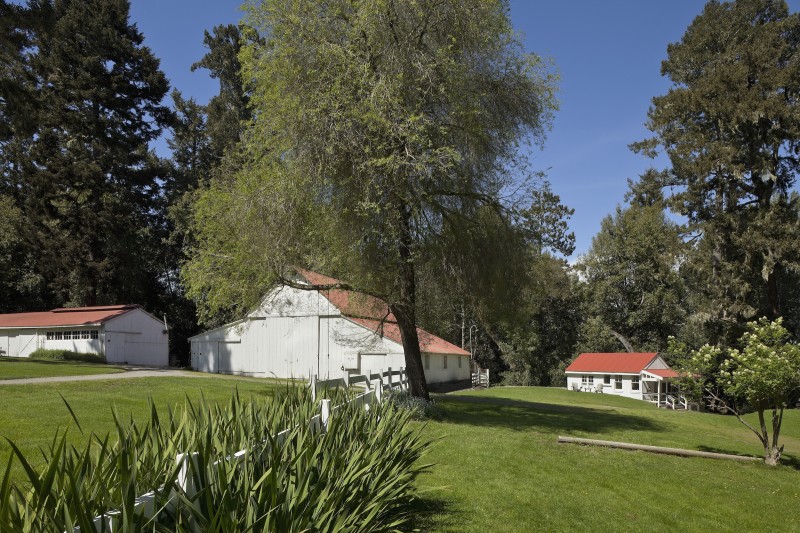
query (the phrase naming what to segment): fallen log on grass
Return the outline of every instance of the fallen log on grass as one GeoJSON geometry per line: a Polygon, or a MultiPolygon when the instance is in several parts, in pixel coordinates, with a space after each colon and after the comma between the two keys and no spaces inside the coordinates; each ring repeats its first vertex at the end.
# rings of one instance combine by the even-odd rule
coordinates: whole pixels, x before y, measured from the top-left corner
{"type": "Polygon", "coordinates": [[[571,443],[607,447],[619,449],[647,451],[652,453],[656,453],[679,456],[690,457],[698,457],[718,459],[728,459],[747,462],[754,461],[761,461],[760,457],[745,456],[674,448],[619,442],[589,439],[558,436],[558,443],[571,443]]]}

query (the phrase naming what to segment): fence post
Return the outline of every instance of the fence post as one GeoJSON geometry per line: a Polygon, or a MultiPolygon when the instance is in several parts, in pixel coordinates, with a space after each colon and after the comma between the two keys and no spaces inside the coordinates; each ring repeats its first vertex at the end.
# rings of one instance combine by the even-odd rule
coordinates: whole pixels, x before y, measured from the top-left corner
{"type": "Polygon", "coordinates": [[[197,461],[197,453],[179,453],[176,457],[176,464],[181,465],[176,482],[177,486],[181,489],[188,498],[192,498],[197,492],[197,488],[195,484],[195,478],[198,466],[197,461]]]}
{"type": "Polygon", "coordinates": [[[387,376],[388,378],[388,389],[391,391],[393,388],[393,384],[392,369],[393,368],[389,367],[387,372],[388,372],[387,376]]]}
{"type": "Polygon", "coordinates": [[[350,384],[350,374],[349,370],[343,370],[343,378],[344,384],[346,388],[349,388],[350,384]]]}
{"type": "Polygon", "coordinates": [[[321,406],[320,417],[322,433],[326,433],[328,429],[330,414],[330,399],[322,399],[321,402],[321,406]]]}
{"type": "Polygon", "coordinates": [[[407,374],[404,367],[403,366],[400,370],[400,374],[399,378],[400,382],[400,389],[403,390],[408,390],[407,374]]]}
{"type": "Polygon", "coordinates": [[[311,392],[312,402],[316,402],[317,394],[317,378],[316,374],[312,374],[311,377],[311,392]]]}
{"type": "Polygon", "coordinates": [[[377,403],[381,403],[382,399],[383,386],[382,385],[382,379],[380,380],[374,380],[373,385],[374,383],[375,391],[375,398],[377,402],[377,403]]]}

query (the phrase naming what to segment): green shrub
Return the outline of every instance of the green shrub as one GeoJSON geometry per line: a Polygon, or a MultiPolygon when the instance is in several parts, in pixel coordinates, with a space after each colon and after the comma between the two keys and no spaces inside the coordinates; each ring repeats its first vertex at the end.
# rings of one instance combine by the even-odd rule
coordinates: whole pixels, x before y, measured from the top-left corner
{"type": "Polygon", "coordinates": [[[312,430],[308,421],[319,411],[304,388],[288,389],[271,403],[256,399],[242,400],[237,394],[225,405],[186,401],[185,406],[161,419],[153,405],[148,421],[123,423],[116,417],[116,438],[93,436],[85,447],[78,449],[66,444],[64,433],[58,434],[45,454],[47,461],[41,471],[36,471],[13,444],[14,457],[22,463],[29,479],[22,487],[9,483],[9,464],[0,484],[0,531],[70,531],[77,525],[84,531],[93,531],[92,518],[114,508],[122,512],[109,518],[113,531],[386,531],[399,529],[410,520],[414,478],[426,467],[419,462],[429,443],[408,428],[411,414],[388,403],[373,405],[369,411],[353,404],[342,405],[332,410],[327,434],[312,430]],[[177,487],[176,453],[186,451],[197,453],[189,465],[189,474],[198,492],[187,494],[177,487]],[[156,492],[155,508],[162,511],[150,522],[134,509],[136,497],[150,491],[156,492]],[[250,451],[237,459],[232,454],[245,447],[250,451]],[[289,428],[280,441],[273,437],[285,428],[289,428]],[[168,506],[170,494],[177,495],[168,506]]]}
{"type": "Polygon", "coordinates": [[[443,417],[443,413],[433,401],[427,401],[421,398],[413,396],[407,391],[399,390],[395,390],[386,393],[386,400],[398,408],[408,411],[414,420],[441,420],[443,417]]]}
{"type": "Polygon", "coordinates": [[[101,363],[105,364],[106,360],[104,355],[95,353],[81,353],[68,350],[39,348],[31,353],[29,358],[39,360],[68,361],[77,361],[91,363],[101,363]]]}

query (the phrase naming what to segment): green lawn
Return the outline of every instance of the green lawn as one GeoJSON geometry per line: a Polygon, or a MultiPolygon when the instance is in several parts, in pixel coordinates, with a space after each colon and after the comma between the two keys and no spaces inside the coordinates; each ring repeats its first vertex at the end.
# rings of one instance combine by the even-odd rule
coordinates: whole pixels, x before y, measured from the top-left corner
{"type": "MultiPolygon", "coordinates": [[[[261,379],[203,375],[203,377],[162,377],[16,385],[1,386],[2,404],[0,411],[0,463],[5,465],[12,450],[3,436],[15,442],[27,456],[37,462],[38,447],[50,444],[56,429],[69,427],[70,441],[76,444],[85,442],[87,437],[80,434],[59,394],[63,395],[74,411],[86,435],[93,431],[102,434],[113,430],[112,406],[124,418],[144,419],[148,417],[148,397],[152,397],[157,407],[165,412],[167,407],[182,405],[186,397],[197,399],[201,394],[211,401],[227,401],[237,388],[242,397],[271,397],[277,388],[287,385],[261,379]]],[[[17,469],[15,479],[22,479],[17,469]]]]}
{"type": "Polygon", "coordinates": [[[417,482],[425,494],[419,509],[428,511],[416,526],[423,530],[462,532],[520,531],[800,531],[800,517],[797,512],[800,497],[800,411],[788,411],[784,421],[786,465],[775,468],[729,461],[677,457],[556,443],[558,434],[751,455],[762,454],[755,437],[733,417],[657,409],[646,402],[549,388],[498,388],[443,397],[438,401],[446,416],[442,422],[427,422],[424,433],[439,440],[425,460],[437,464],[417,482]]]}
{"type": "Polygon", "coordinates": [[[61,376],[103,374],[123,372],[124,369],[109,365],[64,361],[31,360],[27,358],[3,357],[0,360],[0,380],[61,376]]]}

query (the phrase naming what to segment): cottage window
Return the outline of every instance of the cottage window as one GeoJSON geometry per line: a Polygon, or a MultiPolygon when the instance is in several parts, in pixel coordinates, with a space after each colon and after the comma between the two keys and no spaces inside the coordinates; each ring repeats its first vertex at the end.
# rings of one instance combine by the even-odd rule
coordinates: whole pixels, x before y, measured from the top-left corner
{"type": "Polygon", "coordinates": [[[615,390],[617,390],[621,391],[622,389],[622,376],[615,376],[615,390]]]}
{"type": "Polygon", "coordinates": [[[604,384],[606,385],[610,385],[611,383],[611,376],[609,375],[605,375],[604,378],[604,384]]]}
{"type": "Polygon", "coordinates": [[[430,368],[430,354],[425,354],[424,362],[424,366],[425,370],[431,369],[430,368]]]}
{"type": "Polygon", "coordinates": [[[457,359],[458,363],[458,368],[462,368],[462,357],[458,357],[457,359]]]}
{"type": "Polygon", "coordinates": [[[631,383],[632,390],[636,391],[640,390],[640,377],[635,375],[632,379],[632,385],[631,383]]]}
{"type": "Polygon", "coordinates": [[[90,333],[90,338],[93,339],[99,339],[98,330],[91,330],[90,333]]]}
{"type": "Polygon", "coordinates": [[[54,332],[46,332],[46,340],[54,340],[54,332]]]}
{"type": "Polygon", "coordinates": [[[90,334],[89,330],[83,330],[85,331],[81,331],[81,339],[89,339],[89,334],[90,334]]]}
{"type": "Polygon", "coordinates": [[[72,334],[72,338],[76,340],[81,338],[81,332],[79,331],[73,331],[72,334]]]}
{"type": "Polygon", "coordinates": [[[448,367],[448,359],[446,355],[444,356],[443,357],[443,369],[447,369],[448,367]]]}
{"type": "Polygon", "coordinates": [[[593,376],[591,375],[586,375],[582,376],[582,384],[585,385],[589,386],[593,384],[593,376]]]}
{"type": "Polygon", "coordinates": [[[62,340],[63,338],[64,332],[60,331],[56,331],[55,333],[54,331],[54,340],[62,340]]]}

